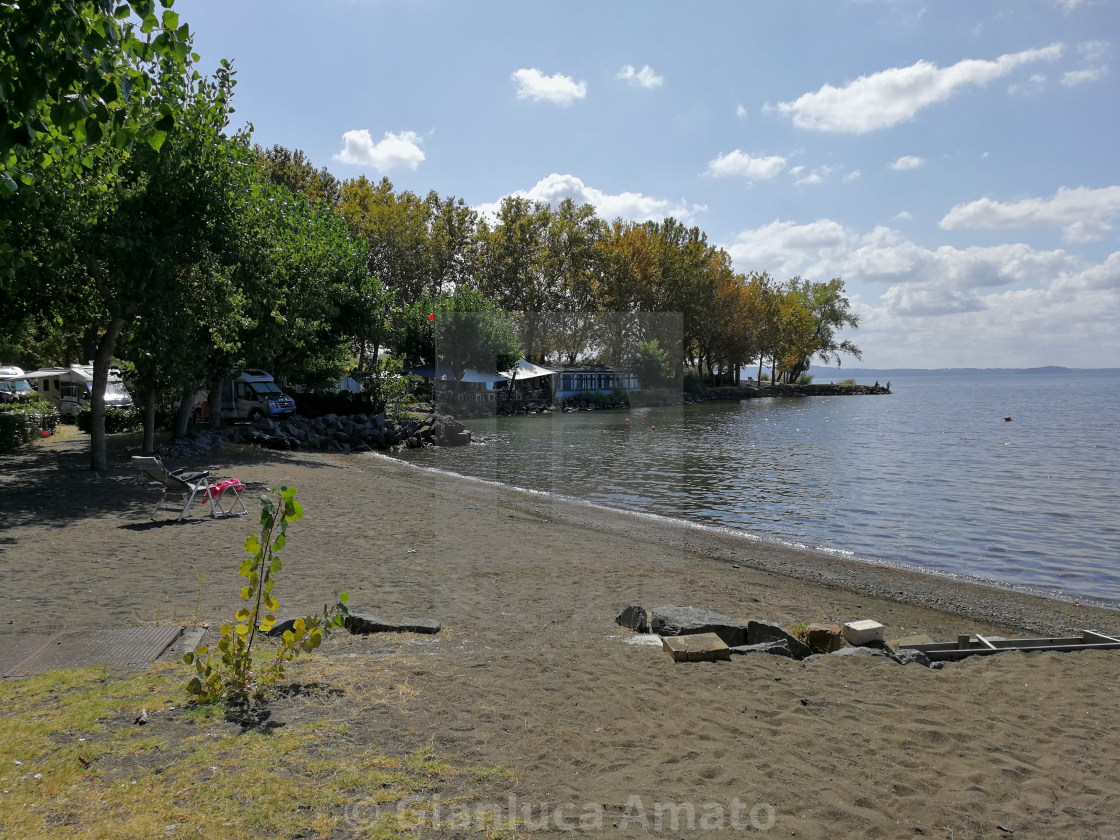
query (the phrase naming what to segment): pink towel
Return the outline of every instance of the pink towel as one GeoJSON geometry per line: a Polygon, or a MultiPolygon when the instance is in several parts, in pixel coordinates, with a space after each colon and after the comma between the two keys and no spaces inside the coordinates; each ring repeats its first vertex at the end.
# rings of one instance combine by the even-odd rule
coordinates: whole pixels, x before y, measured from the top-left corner
{"type": "Polygon", "coordinates": [[[238,491],[245,489],[237,478],[232,478],[211,484],[207,491],[207,497],[211,499],[217,499],[226,489],[234,489],[238,491]]]}

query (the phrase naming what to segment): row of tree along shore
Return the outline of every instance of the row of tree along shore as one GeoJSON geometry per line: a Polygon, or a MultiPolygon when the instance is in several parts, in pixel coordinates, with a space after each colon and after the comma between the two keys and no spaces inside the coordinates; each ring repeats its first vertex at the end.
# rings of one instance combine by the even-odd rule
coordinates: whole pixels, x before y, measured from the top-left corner
{"type": "Polygon", "coordinates": [[[37,59],[5,66],[0,95],[0,274],[0,361],[30,369],[94,360],[90,459],[95,470],[106,467],[104,394],[111,364],[120,365],[144,408],[145,450],[153,449],[158,408],[175,415],[174,432],[185,433],[198,390],[209,390],[212,404],[232,371],[260,367],[284,383],[327,390],[349,372],[370,391],[376,407],[405,400],[401,370],[435,363],[461,379],[467,369],[502,370],[518,358],[637,366],[650,385],[691,375],[715,383],[742,367],[769,367],[771,379],[796,382],[814,357],[827,361],[860,351],[838,333],[859,323],[840,281],[774,280],[763,270],[742,274],[700,229],[669,218],[659,221],[606,220],[568,199],[549,205],[511,195],[493,212],[478,212],[456,197],[397,191],[389,180],[338,179],[297,150],[253,145],[250,127],[230,128],[236,72],[225,59],[211,77],[197,71],[188,26],[169,8],[122,0],[117,6],[89,2],[19,6],[19,51],[37,59]]]}

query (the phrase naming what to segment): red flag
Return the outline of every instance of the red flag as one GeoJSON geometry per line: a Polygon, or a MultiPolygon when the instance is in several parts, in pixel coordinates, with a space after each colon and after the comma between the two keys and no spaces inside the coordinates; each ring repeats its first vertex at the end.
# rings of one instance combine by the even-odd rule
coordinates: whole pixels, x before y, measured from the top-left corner
{"type": "Polygon", "coordinates": [[[428,319],[430,321],[434,321],[434,314],[429,314],[428,319]]]}

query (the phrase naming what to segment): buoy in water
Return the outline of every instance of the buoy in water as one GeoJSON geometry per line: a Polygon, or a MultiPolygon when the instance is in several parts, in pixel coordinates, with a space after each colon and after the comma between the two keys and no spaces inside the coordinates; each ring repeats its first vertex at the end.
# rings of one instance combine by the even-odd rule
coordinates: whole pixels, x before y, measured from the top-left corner
{"type": "Polygon", "coordinates": [[[652,430],[656,430],[656,426],[655,425],[651,425],[650,429],[652,430]]]}
{"type": "Polygon", "coordinates": [[[1008,416],[1007,416],[1003,418],[1005,422],[1012,422],[1012,417],[1008,416]]]}

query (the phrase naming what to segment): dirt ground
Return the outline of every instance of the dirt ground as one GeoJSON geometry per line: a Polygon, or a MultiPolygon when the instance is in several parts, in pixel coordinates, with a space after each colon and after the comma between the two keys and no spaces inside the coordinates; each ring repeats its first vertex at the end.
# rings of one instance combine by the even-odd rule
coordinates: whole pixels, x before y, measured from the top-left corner
{"type": "Polygon", "coordinates": [[[374,742],[396,732],[423,739],[464,763],[506,766],[514,773],[496,807],[517,813],[529,837],[570,837],[573,831],[600,836],[863,838],[1111,838],[1120,834],[1120,731],[1120,651],[978,657],[935,670],[864,658],[825,658],[805,663],[761,655],[736,657],[732,662],[679,664],[613,622],[624,603],[690,605],[783,623],[877,618],[893,637],[923,633],[945,641],[967,631],[1019,635],[1087,628],[1120,633],[1120,613],[840,560],[672,523],[616,513],[409,467],[379,456],[267,452],[238,446],[175,466],[199,467],[246,483],[250,517],[214,521],[200,507],[181,525],[168,513],[148,519],[157,493],[140,483],[128,460],[139,441],[115,438],[107,475],[90,474],[84,441],[42,441],[0,460],[0,650],[20,633],[79,627],[106,628],[158,622],[219,624],[238,608],[240,545],[254,531],[257,490],[294,484],[307,515],[291,527],[276,590],[283,616],[319,610],[339,589],[349,591],[353,610],[391,618],[433,618],[444,624],[438,636],[391,635],[329,641],[322,654],[368,665],[372,681],[401,687],[402,700],[371,716],[354,735],[374,742]]]}

